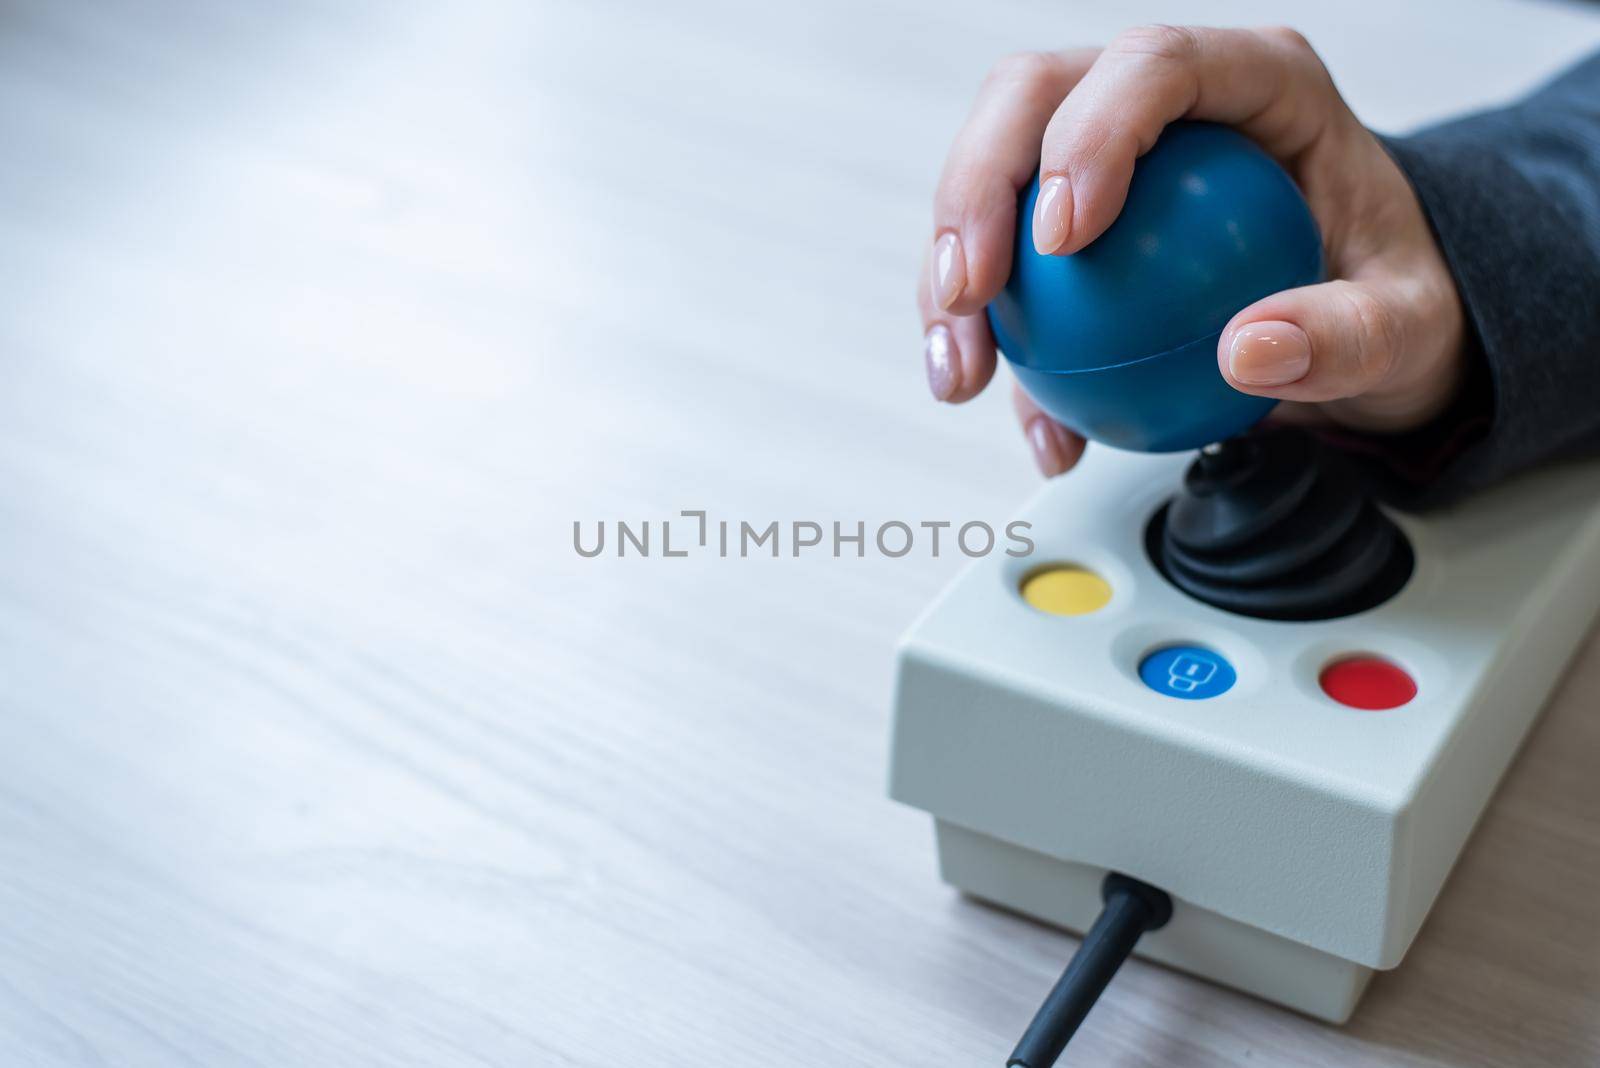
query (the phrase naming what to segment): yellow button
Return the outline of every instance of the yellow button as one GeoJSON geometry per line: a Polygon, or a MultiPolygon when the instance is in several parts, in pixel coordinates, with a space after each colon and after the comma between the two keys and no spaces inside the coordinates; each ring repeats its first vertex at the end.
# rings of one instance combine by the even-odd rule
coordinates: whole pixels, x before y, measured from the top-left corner
{"type": "Polygon", "coordinates": [[[1036,609],[1053,615],[1076,616],[1094,612],[1105,606],[1111,598],[1112,590],[1108,583],[1096,573],[1077,565],[1054,565],[1029,573],[1021,585],[1021,594],[1025,601],[1036,609]]]}

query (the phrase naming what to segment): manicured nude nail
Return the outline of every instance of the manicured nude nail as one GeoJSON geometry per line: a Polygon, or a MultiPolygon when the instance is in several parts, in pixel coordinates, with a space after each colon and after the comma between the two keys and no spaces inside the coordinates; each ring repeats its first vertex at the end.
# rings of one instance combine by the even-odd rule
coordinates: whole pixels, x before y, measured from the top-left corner
{"type": "Polygon", "coordinates": [[[942,324],[936,324],[925,335],[924,355],[929,387],[936,400],[946,401],[957,392],[960,375],[959,352],[948,327],[942,324]]]}
{"type": "Polygon", "coordinates": [[[1250,386],[1278,386],[1290,384],[1304,377],[1310,368],[1311,356],[1309,341],[1303,330],[1289,322],[1267,321],[1244,325],[1236,332],[1230,345],[1228,363],[1230,373],[1239,383],[1250,386]]]}
{"type": "Polygon", "coordinates": [[[1064,177],[1055,176],[1042,183],[1035,205],[1033,225],[1033,239],[1036,250],[1043,255],[1053,254],[1065,244],[1070,233],[1072,206],[1071,189],[1064,177]]]}
{"type": "Polygon", "coordinates": [[[1026,436],[1032,449],[1037,466],[1044,476],[1053,477],[1064,472],[1066,468],[1066,458],[1054,426],[1046,416],[1038,415],[1031,419],[1026,425],[1026,436]]]}
{"type": "Polygon", "coordinates": [[[932,293],[937,307],[947,309],[959,298],[967,282],[967,272],[963,250],[958,235],[948,232],[939,237],[935,243],[932,264],[932,293]]]}

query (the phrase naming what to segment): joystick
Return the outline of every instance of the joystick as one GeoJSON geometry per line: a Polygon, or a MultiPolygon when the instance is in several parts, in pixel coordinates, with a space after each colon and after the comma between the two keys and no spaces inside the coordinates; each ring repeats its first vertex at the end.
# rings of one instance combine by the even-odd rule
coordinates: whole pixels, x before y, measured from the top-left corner
{"type": "MultiPolygon", "coordinates": [[[[1185,595],[1237,615],[1275,621],[1331,620],[1376,607],[1397,594],[1411,575],[1414,555],[1404,533],[1370,501],[1350,465],[1299,430],[1249,432],[1275,402],[1232,390],[1217,368],[1217,347],[1227,322],[1242,309],[1273,292],[1318,282],[1323,270],[1321,239],[1307,204],[1285,171],[1253,142],[1222,126],[1185,122],[1171,125],[1136,166],[1127,198],[1116,222],[1086,248],[1071,256],[1040,255],[1029,232],[1039,178],[1023,193],[1011,278],[987,311],[995,338],[1021,384],[1047,414],[1087,438],[1146,453],[1204,448],[1183,477],[1182,488],[1145,526],[1145,548],[1155,569],[1185,595]]],[[[1142,933],[1163,926],[1172,911],[1165,891],[1113,873],[1106,885],[1106,908],[1007,1063],[1025,1068],[1049,1068],[1142,933]]],[[[1152,676],[1170,693],[1201,700],[1225,693],[1232,684],[1205,685],[1223,674],[1224,661],[1208,650],[1174,645],[1183,655],[1152,676]]]]}
{"type": "Polygon", "coordinates": [[[1081,945],[1010,1055],[1011,1066],[1049,1068],[1132,953],[1337,1023],[1349,1018],[1374,971],[1400,965],[1496,784],[1595,615],[1600,576],[1600,461],[1534,472],[1442,511],[1392,515],[1372,502],[1353,463],[1302,430],[1255,427],[1273,402],[1232,391],[1217,367],[1218,332],[1250,301],[1320,277],[1320,246],[1308,211],[1285,172],[1249,141],[1220,127],[1178,123],[1136,166],[1126,209],[1107,233],[1073,256],[1038,256],[1021,232],[1011,280],[989,310],[996,337],[1022,384],[1048,414],[1086,436],[1121,448],[1092,448],[1069,477],[1049,480],[1019,516],[1033,525],[1034,557],[975,559],[910,629],[898,650],[889,793],[933,817],[941,877],[968,894],[1085,934],[1081,945]]]}

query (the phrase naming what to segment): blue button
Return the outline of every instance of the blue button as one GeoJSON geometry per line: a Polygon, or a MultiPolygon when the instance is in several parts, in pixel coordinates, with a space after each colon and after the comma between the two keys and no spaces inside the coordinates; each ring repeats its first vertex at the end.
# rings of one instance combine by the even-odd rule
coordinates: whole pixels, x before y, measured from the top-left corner
{"type": "Polygon", "coordinates": [[[1139,666],[1140,679],[1150,688],[1165,695],[1187,700],[1202,700],[1218,696],[1229,690],[1236,681],[1236,671],[1226,659],[1212,650],[1198,646],[1180,645],[1162,648],[1147,655],[1139,666]]]}

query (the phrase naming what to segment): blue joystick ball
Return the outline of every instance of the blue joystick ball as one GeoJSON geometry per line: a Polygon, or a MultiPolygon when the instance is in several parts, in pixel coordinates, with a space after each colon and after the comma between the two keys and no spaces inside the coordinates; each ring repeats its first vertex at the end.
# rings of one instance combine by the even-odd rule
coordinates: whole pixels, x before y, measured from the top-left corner
{"type": "Polygon", "coordinates": [[[1243,432],[1263,417],[1276,402],[1240,393],[1229,387],[1217,368],[1217,340],[1233,314],[1273,292],[1319,282],[1323,274],[1322,240],[1306,203],[1287,173],[1252,141],[1228,128],[1208,123],[1182,122],[1171,125],[1136,165],[1126,203],[1114,225],[1073,256],[1040,256],[1033,247],[1031,225],[1038,188],[1037,176],[1022,197],[1012,273],[1004,290],[987,308],[995,338],[1023,387],[1046,413],[1086,438],[1137,451],[1164,452],[1193,448],[1243,432]]]}

